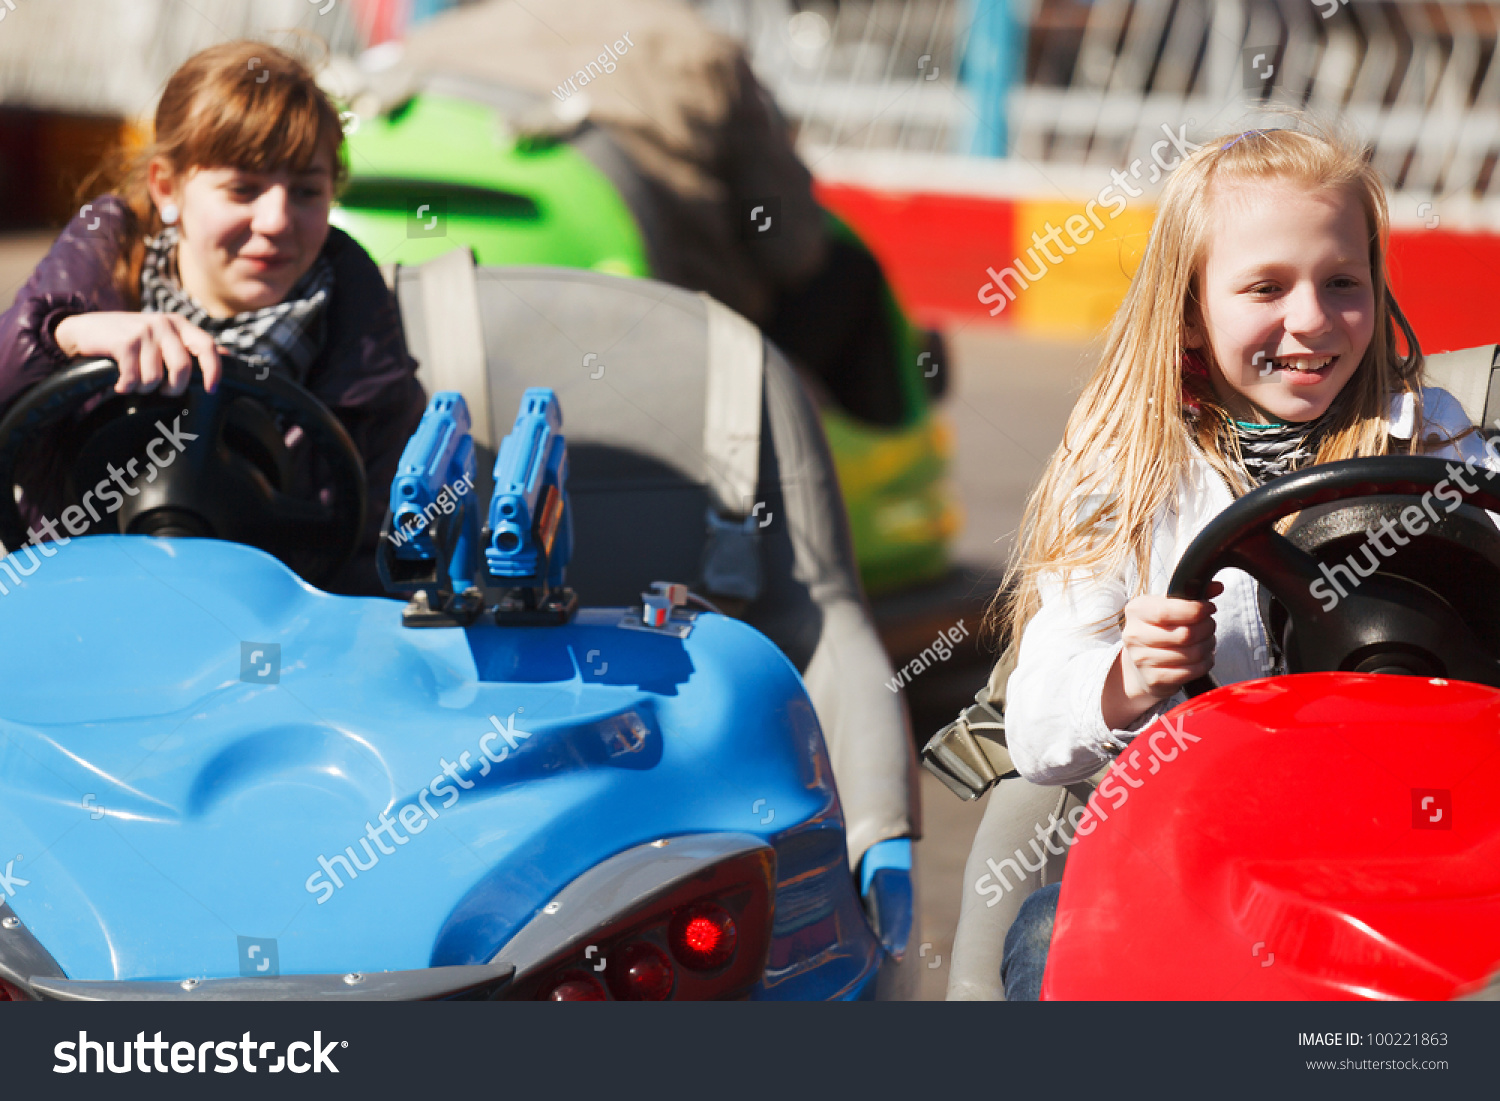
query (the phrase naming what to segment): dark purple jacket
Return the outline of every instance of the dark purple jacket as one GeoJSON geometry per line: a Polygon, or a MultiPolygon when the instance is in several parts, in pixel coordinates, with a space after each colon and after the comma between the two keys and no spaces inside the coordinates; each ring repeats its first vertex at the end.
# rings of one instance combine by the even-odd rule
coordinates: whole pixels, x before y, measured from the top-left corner
{"type": "MultiPolygon", "coordinates": [[[[327,344],[308,372],[307,387],[343,422],[365,462],[368,486],[365,538],[353,562],[329,588],[337,592],[380,592],[374,569],[374,552],[399,456],[426,407],[424,393],[415,376],[416,364],[407,351],[396,303],[370,256],[348,235],[332,227],[321,254],[333,264],[334,282],[327,317],[327,344]]],[[[0,414],[20,393],[70,361],[54,342],[54,328],[65,316],[92,311],[122,311],[130,309],[112,280],[128,212],[119,198],[108,194],[89,203],[89,214],[73,218],[0,320],[0,414]]],[[[52,505],[47,488],[39,486],[26,496],[35,502],[29,522],[52,505]]],[[[43,445],[37,448],[40,467],[55,469],[43,445]]]]}

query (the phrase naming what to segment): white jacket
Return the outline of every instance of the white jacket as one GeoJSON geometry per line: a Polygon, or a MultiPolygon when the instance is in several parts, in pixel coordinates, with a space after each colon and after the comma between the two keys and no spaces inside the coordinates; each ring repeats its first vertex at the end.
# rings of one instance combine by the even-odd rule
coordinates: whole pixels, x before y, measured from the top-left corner
{"type": "MultiPolygon", "coordinates": [[[[1101,699],[1105,680],[1124,644],[1119,626],[1095,633],[1089,625],[1118,614],[1134,591],[1135,565],[1129,561],[1116,575],[1104,578],[1075,577],[1065,586],[1058,575],[1042,580],[1041,607],[1023,631],[1016,666],[1008,682],[1005,700],[1006,736],[1011,759],[1024,778],[1039,785],[1060,785],[1088,777],[1118,754],[1154,718],[1187,699],[1181,690],[1147,711],[1126,729],[1109,729],[1102,716],[1101,699]]],[[[1271,655],[1258,607],[1256,581],[1243,571],[1228,568],[1214,575],[1226,588],[1215,600],[1216,647],[1212,677],[1220,686],[1271,674],[1271,655]]],[[[1234,499],[1221,478],[1197,450],[1175,502],[1169,500],[1154,523],[1148,594],[1165,594],[1177,561],[1199,532],[1234,499]]],[[[1445,390],[1429,387],[1422,390],[1428,430],[1455,436],[1470,424],[1459,402],[1445,390]]],[[[1500,470],[1500,462],[1491,460],[1477,432],[1432,454],[1500,470]]],[[[1407,440],[1413,433],[1414,402],[1403,393],[1392,400],[1389,434],[1407,440]]]]}

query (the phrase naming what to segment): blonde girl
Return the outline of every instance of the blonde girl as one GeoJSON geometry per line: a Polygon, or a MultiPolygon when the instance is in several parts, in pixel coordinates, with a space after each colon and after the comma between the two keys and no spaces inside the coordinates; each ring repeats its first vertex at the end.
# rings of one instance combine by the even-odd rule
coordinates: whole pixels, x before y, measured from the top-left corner
{"type": "Polygon", "coordinates": [[[1202,527],[1234,498],[1274,476],[1314,463],[1394,452],[1434,453],[1483,461],[1484,451],[1457,402],[1447,392],[1420,386],[1421,352],[1388,287],[1385,265],[1389,222],[1382,184],[1358,145],[1342,134],[1252,129],[1211,143],[1190,156],[1166,184],[1142,262],[1106,336],[1102,360],[1068,420],[1065,435],[1027,504],[1019,544],[995,611],[999,633],[1022,640],[1006,697],[1008,739],[1017,768],[1035,783],[1058,784],[1088,776],[1109,760],[1184,684],[1212,668],[1220,684],[1269,673],[1269,650],[1248,575],[1227,569],[1216,580],[1220,605],[1164,598],[1174,563],[1202,527]]]}
{"type": "MultiPolygon", "coordinates": [[[[1210,142],[1184,161],[1165,185],[1142,262],[1107,333],[1100,365],[1079,398],[1059,445],[1027,504],[1017,548],[992,614],[993,629],[1020,643],[1004,699],[1010,757],[1026,781],[1053,786],[1084,779],[1112,760],[1149,721],[1184,699],[1182,686],[1211,670],[1220,685],[1275,672],[1253,579],[1239,570],[1221,570],[1202,602],[1165,597],[1174,565],[1199,531],[1236,497],[1275,477],[1314,463],[1397,452],[1426,453],[1486,463],[1481,442],[1451,394],[1422,386],[1419,344],[1389,291],[1386,269],[1388,217],[1383,187],[1360,145],[1343,133],[1308,129],[1256,129],[1210,142]]],[[[1006,940],[1005,980],[1008,997],[1036,996],[1056,897],[1055,886],[1028,898],[1006,940]]]]}

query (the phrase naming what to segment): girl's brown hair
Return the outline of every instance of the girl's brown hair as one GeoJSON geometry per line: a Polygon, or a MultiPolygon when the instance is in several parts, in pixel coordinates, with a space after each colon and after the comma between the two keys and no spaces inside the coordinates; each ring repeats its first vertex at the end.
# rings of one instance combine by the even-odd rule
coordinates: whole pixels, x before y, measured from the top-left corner
{"type": "MultiPolygon", "coordinates": [[[[1153,526],[1189,467],[1194,444],[1237,495],[1242,465],[1233,419],[1201,375],[1184,378],[1185,328],[1199,301],[1198,273],[1212,228],[1212,192],[1215,181],[1285,180],[1310,191],[1341,190],[1359,204],[1365,217],[1374,296],[1374,331],[1368,349],[1335,406],[1314,462],[1387,454],[1392,446],[1386,419],[1392,395],[1409,392],[1416,402],[1416,425],[1423,425],[1419,384],[1423,360],[1416,339],[1390,292],[1386,268],[1389,223],[1384,188],[1361,143],[1347,132],[1297,117],[1302,129],[1255,130],[1218,139],[1186,157],[1165,184],[1140,266],[1107,331],[1101,361],[1069,417],[1063,438],[1028,500],[1015,553],[986,617],[985,631],[1001,645],[1015,640],[1041,605],[1040,579],[1108,576],[1132,562],[1137,596],[1149,581],[1153,526]],[[1398,351],[1395,329],[1399,324],[1407,347],[1404,355],[1398,351]],[[1189,416],[1190,401],[1200,412],[1189,416]]],[[[1122,622],[1122,612],[1095,625],[1101,633],[1122,622]]],[[[1413,432],[1409,451],[1422,448],[1421,430],[1413,432]]]]}
{"type": "Polygon", "coordinates": [[[114,273],[116,284],[131,306],[139,305],[139,281],[145,238],[160,233],[164,226],[147,190],[147,167],[154,158],[163,157],[177,175],[199,168],[234,168],[250,172],[305,171],[321,150],[329,153],[335,194],[348,176],[340,115],[305,63],[282,49],[260,42],[241,40],[210,47],[189,58],[169,79],[155,111],[153,140],[133,155],[123,149],[84,185],[83,195],[96,194],[101,185],[117,194],[129,210],[121,254],[114,273]]]}

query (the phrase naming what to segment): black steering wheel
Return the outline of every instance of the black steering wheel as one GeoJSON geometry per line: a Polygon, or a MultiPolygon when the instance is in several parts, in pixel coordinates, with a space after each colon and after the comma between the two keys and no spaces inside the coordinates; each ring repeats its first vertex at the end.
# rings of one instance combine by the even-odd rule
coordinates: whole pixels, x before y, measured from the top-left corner
{"type": "MultiPolygon", "coordinates": [[[[1274,530],[1275,521],[1306,508],[1343,499],[1388,494],[1420,496],[1445,482],[1467,503],[1500,512],[1500,474],[1432,457],[1386,456],[1346,460],[1314,466],[1278,479],[1245,495],[1216,516],[1193,540],[1172,574],[1168,596],[1200,601],[1213,575],[1223,568],[1240,568],[1265,586],[1286,607],[1290,628],[1287,633],[1287,659],[1290,672],[1339,671],[1376,672],[1452,678],[1500,687],[1500,663],[1448,601],[1426,585],[1381,569],[1363,578],[1326,611],[1311,587],[1318,582],[1328,583],[1317,559],[1274,530]],[[1473,492],[1448,473],[1456,465],[1473,492]]],[[[1216,687],[1208,676],[1195,679],[1185,689],[1191,697],[1216,687]]],[[[1446,493],[1437,501],[1451,502],[1446,493]]]]}
{"type": "Polygon", "coordinates": [[[185,394],[173,398],[157,392],[116,394],[109,391],[119,376],[115,362],[107,357],[77,360],[20,395],[0,422],[0,537],[12,551],[30,540],[13,491],[22,459],[32,442],[46,435],[59,455],[58,466],[42,473],[62,487],[63,507],[50,521],[60,531],[75,506],[98,518],[89,531],[164,536],[199,536],[244,543],[270,552],[315,586],[326,582],[346,563],[360,542],[366,505],[365,463],[344,427],[316,397],[289,378],[221,353],[222,377],[214,393],[208,393],[197,370],[185,394]]]}

